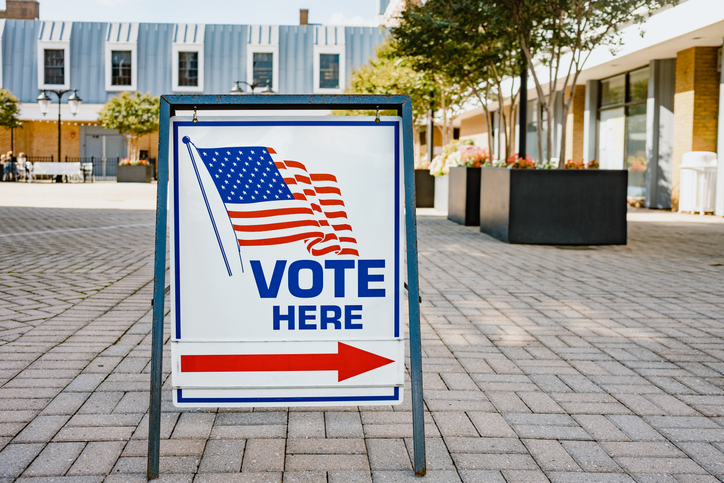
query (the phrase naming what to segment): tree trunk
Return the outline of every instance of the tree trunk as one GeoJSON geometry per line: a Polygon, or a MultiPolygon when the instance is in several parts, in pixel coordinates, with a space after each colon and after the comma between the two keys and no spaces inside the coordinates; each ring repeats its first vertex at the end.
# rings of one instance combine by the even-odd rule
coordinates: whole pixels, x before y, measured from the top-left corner
{"type": "Polygon", "coordinates": [[[420,133],[419,129],[413,126],[413,144],[415,164],[416,167],[422,164],[421,153],[421,149],[419,137],[420,133]]]}
{"type": "Polygon", "coordinates": [[[125,134],[126,140],[127,140],[127,144],[128,158],[131,163],[137,162],[139,159],[138,140],[138,135],[129,134],[125,134]]]}
{"type": "Polygon", "coordinates": [[[543,127],[542,112],[541,105],[537,99],[535,106],[536,110],[537,128],[536,132],[537,136],[537,140],[538,160],[541,162],[547,160],[547,156],[544,156],[543,145],[543,127]]]}

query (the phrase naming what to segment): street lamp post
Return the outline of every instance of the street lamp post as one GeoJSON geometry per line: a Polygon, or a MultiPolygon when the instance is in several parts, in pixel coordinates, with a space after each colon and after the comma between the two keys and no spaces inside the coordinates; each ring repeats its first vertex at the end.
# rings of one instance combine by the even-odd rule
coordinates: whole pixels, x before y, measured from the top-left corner
{"type": "Polygon", "coordinates": [[[72,89],[68,90],[43,90],[37,99],[42,114],[45,116],[49,111],[51,103],[51,99],[47,94],[47,92],[52,92],[57,96],[58,102],[58,161],[61,161],[61,99],[65,93],[72,92],[68,99],[68,103],[70,111],[73,116],[77,115],[82,99],[77,94],[77,89],[72,89]]]}
{"type": "Polygon", "coordinates": [[[265,94],[272,94],[276,93],[271,89],[271,87],[268,82],[261,82],[250,83],[243,81],[237,80],[234,85],[231,89],[231,94],[244,94],[244,91],[240,85],[240,84],[244,84],[248,86],[251,90],[251,94],[255,94],[254,93],[255,88],[265,86],[268,88],[260,93],[265,94]]]}

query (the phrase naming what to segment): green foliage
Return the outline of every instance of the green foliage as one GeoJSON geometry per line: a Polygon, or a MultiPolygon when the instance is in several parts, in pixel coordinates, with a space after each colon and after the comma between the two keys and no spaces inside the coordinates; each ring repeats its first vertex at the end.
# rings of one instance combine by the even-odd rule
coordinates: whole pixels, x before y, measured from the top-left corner
{"type": "MultiPolygon", "coordinates": [[[[388,40],[379,45],[376,49],[376,58],[371,60],[369,64],[361,66],[352,73],[348,92],[360,94],[395,95],[410,95],[412,99],[413,117],[417,123],[422,122],[429,108],[430,103],[439,95],[439,87],[433,76],[428,73],[413,69],[409,58],[399,56],[393,43],[388,40]]],[[[345,114],[360,114],[350,111],[346,111],[345,114]]]]}
{"type": "Polygon", "coordinates": [[[104,128],[118,130],[126,138],[128,146],[128,155],[130,162],[137,162],[139,158],[138,137],[147,134],[157,131],[159,126],[160,98],[151,96],[150,93],[143,94],[137,93],[122,92],[105,103],[99,114],[99,122],[104,128]]]}
{"type": "Polygon", "coordinates": [[[151,96],[150,93],[143,94],[137,93],[122,92],[105,103],[99,115],[98,121],[104,128],[117,130],[127,137],[147,134],[157,131],[159,124],[160,102],[159,98],[151,96]]]}
{"type": "Polygon", "coordinates": [[[399,53],[410,56],[414,67],[423,70],[441,72],[455,81],[467,84],[472,88],[477,88],[481,85],[506,75],[516,75],[520,70],[522,60],[518,54],[517,39],[509,16],[496,2],[461,0],[430,0],[419,6],[411,5],[404,11],[400,25],[392,31],[399,53]]]}
{"type": "Polygon", "coordinates": [[[19,111],[18,99],[9,91],[4,89],[0,89],[0,126],[10,129],[13,128],[22,128],[22,125],[18,119],[19,111]]]}
{"type": "MultiPolygon", "coordinates": [[[[469,90],[477,97],[484,111],[489,126],[492,120],[487,105],[491,102],[509,98],[511,108],[501,109],[502,130],[506,132],[506,155],[512,152],[513,131],[515,127],[515,106],[517,102],[518,90],[516,84],[512,82],[503,92],[503,81],[506,76],[515,76],[520,72],[525,59],[521,54],[515,29],[507,12],[496,1],[450,0],[429,0],[422,5],[409,5],[403,13],[400,26],[391,31],[400,55],[409,55],[415,68],[440,73],[469,90]]],[[[488,144],[493,145],[492,133],[488,133],[488,144]]]]}

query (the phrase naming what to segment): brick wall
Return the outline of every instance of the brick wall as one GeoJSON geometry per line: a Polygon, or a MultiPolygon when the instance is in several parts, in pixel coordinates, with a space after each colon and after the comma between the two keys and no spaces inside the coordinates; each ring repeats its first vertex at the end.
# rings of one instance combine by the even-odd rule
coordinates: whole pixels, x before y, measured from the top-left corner
{"type": "Polygon", "coordinates": [[[0,10],[0,18],[13,19],[22,19],[33,20],[39,18],[39,2],[30,0],[6,0],[6,10],[0,10]]]}
{"type": "MultiPolygon", "coordinates": [[[[583,140],[585,105],[585,85],[577,85],[574,93],[574,97],[570,106],[566,121],[566,154],[565,159],[579,160],[583,159],[583,140]]],[[[565,98],[567,99],[570,93],[570,86],[567,90],[565,98]]]]}
{"type": "MultiPolygon", "coordinates": [[[[23,128],[14,130],[14,153],[25,152],[27,156],[54,156],[54,161],[57,161],[58,128],[57,121],[23,121],[23,128]]],[[[67,156],[72,157],[80,156],[80,123],[72,122],[61,122],[61,161],[67,156]]],[[[10,129],[0,129],[0,153],[10,151],[11,141],[10,129]]]]}
{"type": "Polygon", "coordinates": [[[692,151],[717,151],[717,123],[719,92],[719,74],[717,70],[717,47],[694,47],[677,53],[674,110],[674,134],[672,186],[672,210],[678,210],[680,173],[679,167],[684,153],[692,151]]]}

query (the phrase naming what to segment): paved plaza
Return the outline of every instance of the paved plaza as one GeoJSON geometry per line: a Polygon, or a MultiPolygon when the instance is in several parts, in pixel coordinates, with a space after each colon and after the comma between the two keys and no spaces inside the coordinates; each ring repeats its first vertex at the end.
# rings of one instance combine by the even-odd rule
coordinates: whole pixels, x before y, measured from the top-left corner
{"type": "MultiPolygon", "coordinates": [[[[423,348],[428,476],[423,480],[411,476],[412,428],[408,390],[404,405],[371,407],[178,410],[171,403],[168,353],[165,362],[160,481],[181,482],[489,482],[700,483],[724,480],[724,219],[639,210],[629,212],[629,242],[627,246],[565,247],[508,245],[479,233],[476,227],[462,227],[427,209],[419,215],[423,348]]],[[[73,185],[0,183],[0,482],[143,482],[146,471],[155,190],[154,185],[73,185]]]]}

